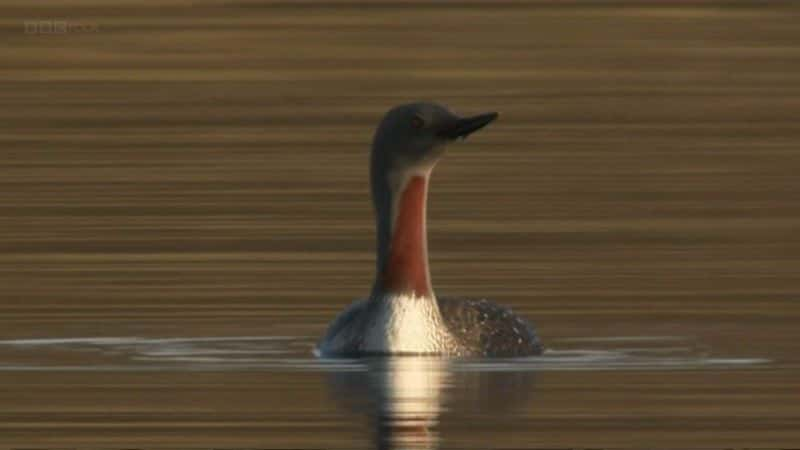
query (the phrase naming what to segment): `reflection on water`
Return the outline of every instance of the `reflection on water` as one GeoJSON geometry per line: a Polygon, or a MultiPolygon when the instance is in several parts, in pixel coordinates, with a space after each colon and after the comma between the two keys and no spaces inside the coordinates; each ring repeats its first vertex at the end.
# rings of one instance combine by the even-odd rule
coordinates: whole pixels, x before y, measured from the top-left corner
{"type": "Polygon", "coordinates": [[[367,415],[373,429],[377,448],[394,448],[400,446],[415,448],[433,448],[438,440],[435,428],[443,408],[444,386],[452,382],[446,361],[435,358],[400,357],[396,358],[376,358],[363,361],[367,371],[345,372],[332,371],[328,378],[331,392],[337,403],[348,409],[367,415]]]}
{"type": "Polygon", "coordinates": [[[524,369],[503,371],[455,370],[459,365],[439,358],[411,357],[377,358],[364,361],[366,371],[345,372],[331,371],[328,378],[330,389],[337,403],[348,409],[367,415],[373,430],[376,447],[381,449],[402,448],[436,448],[439,438],[436,428],[441,414],[451,409],[467,412],[496,415],[512,411],[526,402],[533,390],[534,371],[524,369]]]}
{"type": "Polygon", "coordinates": [[[281,336],[243,336],[237,337],[146,338],[138,337],[109,337],[22,339],[0,341],[0,371],[83,371],[94,372],[117,371],[123,372],[154,371],[164,372],[201,371],[324,372],[329,393],[339,408],[368,417],[375,448],[436,448],[440,439],[437,425],[448,412],[468,413],[496,418],[525,405],[534,393],[534,377],[538,372],[573,371],[719,369],[765,365],[767,360],[750,358],[713,358],[706,346],[680,336],[621,336],[591,339],[581,338],[564,338],[553,342],[558,346],[541,356],[521,359],[455,360],[418,357],[352,359],[318,359],[311,356],[312,339],[305,337],[281,336]]]}

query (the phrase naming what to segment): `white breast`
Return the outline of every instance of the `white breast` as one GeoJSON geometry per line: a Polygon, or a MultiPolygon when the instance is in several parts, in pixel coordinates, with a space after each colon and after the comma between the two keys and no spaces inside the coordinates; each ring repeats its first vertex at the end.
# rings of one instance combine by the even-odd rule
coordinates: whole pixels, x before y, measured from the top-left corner
{"type": "Polygon", "coordinates": [[[402,295],[393,295],[377,300],[380,306],[375,310],[375,314],[370,317],[365,329],[363,344],[363,351],[370,352],[393,353],[443,353],[451,337],[443,322],[435,299],[428,297],[421,297],[402,295]]]}

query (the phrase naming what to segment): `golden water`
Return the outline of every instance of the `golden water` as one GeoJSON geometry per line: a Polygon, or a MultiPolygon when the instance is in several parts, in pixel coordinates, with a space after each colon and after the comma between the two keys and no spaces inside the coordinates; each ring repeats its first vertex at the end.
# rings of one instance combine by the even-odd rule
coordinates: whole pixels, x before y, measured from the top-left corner
{"type": "Polygon", "coordinates": [[[372,446],[375,410],[342,406],[354,384],[368,402],[392,400],[394,381],[425,388],[430,402],[408,406],[429,423],[407,427],[423,446],[494,448],[549,447],[784,447],[800,445],[798,326],[800,315],[800,76],[800,9],[792,2],[439,2],[129,2],[4,0],[0,10],[0,447],[172,447],[347,448],[372,446]],[[533,320],[552,353],[541,361],[414,370],[316,362],[309,350],[332,316],[371,285],[373,240],[366,162],[372,128],[391,105],[418,99],[437,100],[464,114],[500,110],[501,120],[452,149],[433,177],[429,215],[432,278],[438,293],[489,296],[533,320]],[[521,401],[502,412],[486,405],[510,392],[521,401]],[[518,373],[524,383],[483,379],[497,373],[518,373]],[[339,383],[346,373],[378,375],[339,383]]]}

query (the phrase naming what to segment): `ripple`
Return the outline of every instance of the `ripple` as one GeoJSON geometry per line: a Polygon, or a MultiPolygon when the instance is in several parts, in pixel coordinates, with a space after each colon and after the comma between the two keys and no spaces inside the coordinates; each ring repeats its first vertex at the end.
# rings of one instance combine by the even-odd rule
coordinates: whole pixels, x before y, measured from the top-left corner
{"type": "MultiPolygon", "coordinates": [[[[319,359],[312,355],[314,340],[306,336],[234,336],[230,337],[179,337],[157,338],[133,337],[84,337],[0,340],[0,371],[97,371],[200,370],[215,371],[238,370],[328,371],[364,371],[367,367],[363,360],[349,359],[319,359]]],[[[563,338],[552,341],[554,346],[540,356],[508,359],[448,360],[450,370],[467,372],[518,371],[637,370],[688,370],[750,367],[767,365],[771,360],[755,357],[713,357],[708,347],[689,337],[675,336],[610,336],[593,338],[563,338]]]]}

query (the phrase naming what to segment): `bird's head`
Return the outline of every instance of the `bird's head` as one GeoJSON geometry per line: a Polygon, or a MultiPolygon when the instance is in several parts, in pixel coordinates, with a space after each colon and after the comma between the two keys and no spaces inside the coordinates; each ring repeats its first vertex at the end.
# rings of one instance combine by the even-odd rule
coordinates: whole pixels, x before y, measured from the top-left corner
{"type": "Polygon", "coordinates": [[[442,156],[447,145],[459,138],[464,138],[495,120],[499,115],[494,112],[468,117],[460,117],[441,105],[435,103],[419,102],[398,106],[388,111],[380,123],[374,136],[372,152],[372,167],[385,173],[414,171],[428,172],[442,156]]]}

